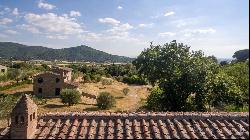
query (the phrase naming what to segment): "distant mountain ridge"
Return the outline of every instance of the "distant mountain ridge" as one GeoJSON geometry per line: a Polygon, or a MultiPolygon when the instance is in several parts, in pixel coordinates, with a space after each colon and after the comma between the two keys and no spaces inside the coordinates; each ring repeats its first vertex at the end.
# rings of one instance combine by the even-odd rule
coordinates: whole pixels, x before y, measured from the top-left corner
{"type": "Polygon", "coordinates": [[[17,43],[9,42],[0,42],[0,56],[1,58],[10,59],[10,58],[18,60],[38,60],[36,59],[43,60],[51,60],[49,61],[56,60],[79,61],[103,62],[130,62],[134,59],[129,57],[114,55],[98,50],[92,48],[88,46],[84,45],[69,48],[55,49],[49,48],[41,46],[29,46],[17,43]]]}

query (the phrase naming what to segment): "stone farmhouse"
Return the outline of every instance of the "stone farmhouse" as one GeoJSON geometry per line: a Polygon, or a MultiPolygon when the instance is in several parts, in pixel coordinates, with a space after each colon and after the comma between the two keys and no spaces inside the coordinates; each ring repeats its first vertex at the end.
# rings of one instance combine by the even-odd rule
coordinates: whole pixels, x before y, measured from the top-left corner
{"type": "Polygon", "coordinates": [[[72,69],[70,68],[64,67],[52,66],[51,71],[38,74],[39,75],[34,76],[33,81],[33,90],[35,95],[47,97],[54,97],[59,96],[62,89],[67,88],[74,89],[78,89],[78,85],[76,83],[72,83],[71,79],[72,69]]]}
{"type": "Polygon", "coordinates": [[[7,67],[2,65],[0,65],[0,74],[8,72],[7,71],[7,67]]]}
{"type": "Polygon", "coordinates": [[[57,113],[37,114],[37,105],[32,101],[28,95],[23,95],[12,111],[10,123],[4,130],[0,131],[0,139],[16,139],[14,138],[25,139],[29,138],[38,139],[249,139],[249,112],[244,113],[236,112],[232,113],[224,112],[155,112],[120,113],[100,112],[81,112],[57,113]]]}

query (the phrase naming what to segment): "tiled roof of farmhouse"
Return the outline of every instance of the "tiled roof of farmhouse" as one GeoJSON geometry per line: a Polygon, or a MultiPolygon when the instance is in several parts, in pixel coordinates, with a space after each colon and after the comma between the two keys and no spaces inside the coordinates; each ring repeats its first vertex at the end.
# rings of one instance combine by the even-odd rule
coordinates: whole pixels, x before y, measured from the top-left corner
{"type": "MultiPolygon", "coordinates": [[[[89,139],[93,138],[100,139],[134,139],[138,138],[151,139],[166,139],[175,138],[179,139],[185,138],[192,139],[196,138],[201,139],[216,139],[227,138],[245,139],[249,138],[249,113],[229,113],[225,112],[217,113],[179,112],[170,112],[132,113],[113,113],[84,112],[80,113],[56,113],[40,114],[38,120],[38,128],[34,138],[43,139],[47,138],[64,139],[89,139]]],[[[5,129],[3,136],[8,134],[8,129],[5,129]]]]}
{"type": "Polygon", "coordinates": [[[51,74],[55,75],[60,76],[60,74],[54,72],[48,71],[44,72],[38,73],[35,75],[34,76],[34,77],[43,75],[47,74],[51,74]]]}

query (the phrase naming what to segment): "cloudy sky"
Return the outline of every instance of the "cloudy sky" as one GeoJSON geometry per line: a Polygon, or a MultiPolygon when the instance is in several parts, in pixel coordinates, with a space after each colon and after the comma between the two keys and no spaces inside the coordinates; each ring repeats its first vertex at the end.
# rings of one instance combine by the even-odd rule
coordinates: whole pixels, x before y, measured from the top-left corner
{"type": "Polygon", "coordinates": [[[156,44],[163,44],[174,40],[189,45],[194,50],[203,50],[206,55],[214,55],[220,58],[230,58],[236,50],[249,48],[249,0],[107,0],[103,1],[97,0],[38,0],[0,0],[0,41],[9,41],[31,45],[40,45],[53,48],[60,48],[71,47],[83,44],[109,53],[126,56],[135,57],[145,48],[149,46],[149,42],[152,41],[156,44]]]}

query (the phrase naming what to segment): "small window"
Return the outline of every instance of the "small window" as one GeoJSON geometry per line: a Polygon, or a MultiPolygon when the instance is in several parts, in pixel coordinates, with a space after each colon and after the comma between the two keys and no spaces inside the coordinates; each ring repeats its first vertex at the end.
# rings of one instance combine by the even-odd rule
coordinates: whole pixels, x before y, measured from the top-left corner
{"type": "Polygon", "coordinates": [[[18,124],[18,116],[15,116],[15,124],[18,124]]]}
{"type": "Polygon", "coordinates": [[[21,117],[20,120],[21,118],[20,122],[23,123],[24,123],[24,117],[22,115],[21,117]]]}
{"type": "Polygon", "coordinates": [[[42,88],[39,88],[38,91],[40,93],[42,93],[42,88]]]}
{"type": "Polygon", "coordinates": [[[41,78],[38,78],[38,83],[43,83],[43,78],[39,77],[41,78]]]}
{"type": "Polygon", "coordinates": [[[30,116],[30,121],[32,121],[32,113],[30,116]]]}
{"type": "Polygon", "coordinates": [[[60,82],[60,79],[58,78],[56,78],[56,83],[60,82]]]}
{"type": "Polygon", "coordinates": [[[5,69],[1,69],[1,72],[5,72],[5,69]]]}
{"type": "Polygon", "coordinates": [[[35,119],[35,111],[33,114],[33,119],[35,119]]]}

